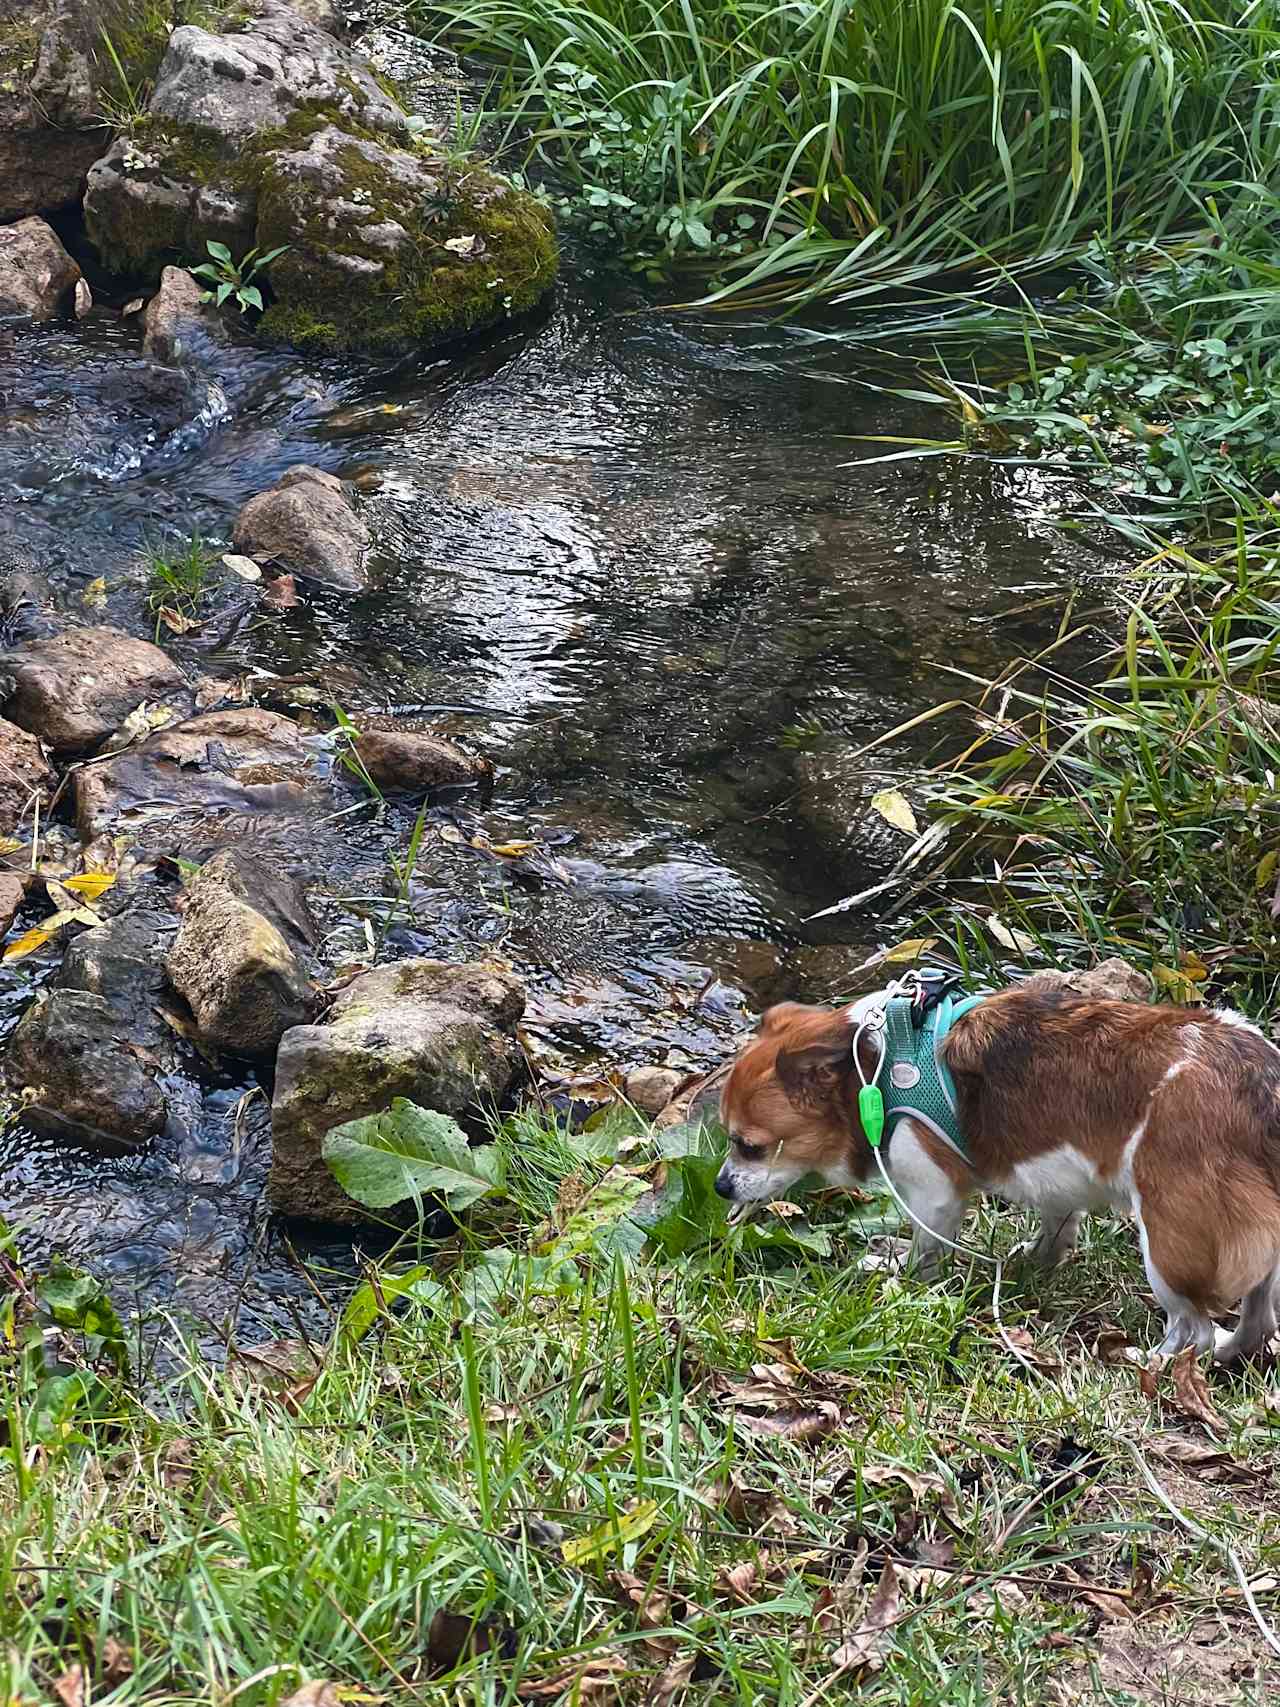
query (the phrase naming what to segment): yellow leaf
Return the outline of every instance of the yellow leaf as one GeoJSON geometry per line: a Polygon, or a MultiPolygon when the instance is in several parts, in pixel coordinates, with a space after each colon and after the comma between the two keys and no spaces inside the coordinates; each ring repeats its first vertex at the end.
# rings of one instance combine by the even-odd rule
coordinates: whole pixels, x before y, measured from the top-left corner
{"type": "Polygon", "coordinates": [[[23,845],[17,838],[6,836],[0,836],[0,855],[12,853],[19,850],[23,845]]]}
{"type": "Polygon", "coordinates": [[[895,828],[913,836],[918,834],[917,822],[910,804],[898,789],[890,788],[876,793],[870,801],[871,808],[895,828]]]}
{"type": "Polygon", "coordinates": [[[105,577],[99,576],[88,584],[82,594],[82,603],[91,608],[98,608],[106,604],[107,598],[107,585],[105,577]]]}
{"type": "Polygon", "coordinates": [[[1206,981],[1211,976],[1208,968],[1198,954],[1189,950],[1182,954],[1180,962],[1180,968],[1187,978],[1197,983],[1206,981]]]}
{"type": "Polygon", "coordinates": [[[904,964],[916,961],[925,953],[935,947],[939,939],[934,936],[918,939],[909,939],[897,944],[885,951],[882,957],[883,962],[889,964],[904,964]]]}
{"type": "Polygon", "coordinates": [[[69,877],[65,880],[63,887],[76,893],[90,902],[96,901],[101,895],[115,885],[117,874],[105,871],[95,870],[69,877]]]}
{"type": "Polygon", "coordinates": [[[1007,949],[1027,954],[1034,952],[1038,946],[1034,938],[1025,933],[1013,930],[1003,924],[996,915],[992,914],[987,918],[987,928],[998,944],[1007,949]]]}
{"type": "Polygon", "coordinates": [[[41,926],[30,929],[6,947],[3,953],[3,962],[9,962],[19,960],[35,952],[51,939],[55,931],[41,926]]]}
{"type": "Polygon", "coordinates": [[[1255,876],[1255,888],[1261,890],[1271,883],[1275,877],[1280,858],[1280,850],[1273,849],[1264,856],[1259,863],[1255,876]]]}
{"type": "Polygon", "coordinates": [[[527,840],[513,840],[508,842],[490,845],[489,851],[500,856],[515,858],[520,857],[531,851],[538,845],[534,842],[527,840]]]}
{"type": "Polygon", "coordinates": [[[1180,1004],[1197,1004],[1200,999],[1196,984],[1187,972],[1156,963],[1152,967],[1153,976],[1160,987],[1167,990],[1173,1000],[1180,1004]]]}
{"type": "Polygon", "coordinates": [[[579,1566],[602,1559],[612,1552],[619,1550],[627,1543],[639,1539],[653,1527],[658,1517],[658,1505],[652,1501],[644,1501],[621,1517],[598,1526],[586,1535],[560,1544],[565,1564],[579,1566]]]}

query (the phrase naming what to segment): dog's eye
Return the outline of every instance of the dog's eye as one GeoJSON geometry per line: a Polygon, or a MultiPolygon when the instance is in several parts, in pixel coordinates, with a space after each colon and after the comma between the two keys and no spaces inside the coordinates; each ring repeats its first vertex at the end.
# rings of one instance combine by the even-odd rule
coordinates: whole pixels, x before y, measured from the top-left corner
{"type": "Polygon", "coordinates": [[[750,1143],[735,1135],[732,1140],[734,1147],[743,1158],[747,1160],[759,1159],[765,1155],[767,1146],[750,1143]]]}

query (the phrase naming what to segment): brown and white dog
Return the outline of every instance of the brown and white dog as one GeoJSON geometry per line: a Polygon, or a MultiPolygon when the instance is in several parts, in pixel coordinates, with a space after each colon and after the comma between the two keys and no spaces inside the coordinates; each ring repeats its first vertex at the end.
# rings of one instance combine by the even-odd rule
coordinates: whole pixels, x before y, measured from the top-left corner
{"type": "MultiPolygon", "coordinates": [[[[1135,1218],[1148,1279],[1166,1316],[1165,1355],[1192,1345],[1227,1362],[1259,1352],[1276,1331],[1280,1261],[1280,1050],[1235,1012],[1161,1007],[1010,988],[955,1020],[941,1048],[957,1089],[958,1113],[969,1162],[928,1129],[905,1117],[885,1132],[883,1156],[896,1189],[920,1220],[947,1238],[956,1238],[969,1197],[983,1191],[1037,1209],[1042,1224],[1031,1257],[1051,1268],[1074,1248],[1083,1211],[1120,1208],[1135,1218]],[[1239,1323],[1229,1336],[1210,1319],[1240,1303],[1239,1323]]],[[[722,1116],[732,1144],[715,1185],[722,1196],[741,1203],[776,1198],[807,1173],[846,1188],[874,1182],[874,1159],[859,1124],[852,1042],[859,1019],[884,998],[874,994],[840,1011],[784,1003],[765,1013],[760,1032],[737,1059],[722,1096],[722,1116]]],[[[916,1228],[912,1259],[928,1274],[942,1253],[938,1241],[916,1228]]],[[[874,1070],[878,1045],[863,1034],[863,1069],[874,1070]]]]}

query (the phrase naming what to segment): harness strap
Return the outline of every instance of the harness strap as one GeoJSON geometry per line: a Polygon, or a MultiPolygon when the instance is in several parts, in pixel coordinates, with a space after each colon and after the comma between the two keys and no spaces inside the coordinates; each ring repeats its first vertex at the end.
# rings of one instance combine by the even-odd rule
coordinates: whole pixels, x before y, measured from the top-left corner
{"type": "Polygon", "coordinates": [[[910,999],[893,997],[887,1003],[878,1081],[883,1096],[887,1128],[898,1118],[910,1117],[923,1125],[951,1147],[968,1164],[970,1160],[959,1126],[957,1096],[953,1079],[942,1053],[942,1046],[953,1023],[982,1002],[982,996],[953,997],[948,994],[929,1010],[917,1027],[910,999]]]}

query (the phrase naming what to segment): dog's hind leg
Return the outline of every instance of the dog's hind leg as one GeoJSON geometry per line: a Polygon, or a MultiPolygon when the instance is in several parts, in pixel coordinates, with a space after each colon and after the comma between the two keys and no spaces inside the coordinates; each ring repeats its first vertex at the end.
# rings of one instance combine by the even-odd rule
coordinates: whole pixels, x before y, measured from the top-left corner
{"type": "Polygon", "coordinates": [[[1226,1364],[1255,1355],[1264,1348],[1277,1331],[1277,1286],[1280,1282],[1280,1264],[1244,1296],[1238,1323],[1233,1333],[1222,1340],[1215,1351],[1215,1361],[1226,1364]]]}
{"type": "Polygon", "coordinates": [[[1068,1209],[1062,1210],[1046,1207],[1041,1211],[1039,1236],[1026,1250],[1027,1260],[1046,1270],[1051,1270],[1063,1262],[1075,1248],[1083,1215],[1082,1211],[1068,1209]]]}
{"type": "Polygon", "coordinates": [[[1188,1284],[1187,1279],[1178,1274],[1172,1260],[1175,1254],[1164,1237],[1160,1225],[1149,1226],[1147,1219],[1140,1210],[1136,1218],[1144,1263],[1149,1282],[1166,1317],[1166,1334],[1156,1350],[1159,1355],[1172,1356],[1191,1345],[1200,1354],[1214,1347],[1216,1337],[1214,1323],[1202,1305],[1180,1287],[1188,1284]]]}

